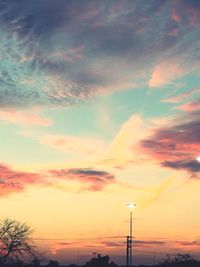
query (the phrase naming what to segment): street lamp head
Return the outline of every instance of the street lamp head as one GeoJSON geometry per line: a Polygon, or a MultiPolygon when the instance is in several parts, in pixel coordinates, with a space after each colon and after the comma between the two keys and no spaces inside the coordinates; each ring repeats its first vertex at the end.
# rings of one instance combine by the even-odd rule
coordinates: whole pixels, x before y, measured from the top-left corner
{"type": "Polygon", "coordinates": [[[200,162],[200,156],[199,154],[196,158],[197,161],[200,162]]]}
{"type": "Polygon", "coordinates": [[[129,203],[125,205],[127,206],[130,210],[131,210],[136,207],[136,204],[129,203]]]}

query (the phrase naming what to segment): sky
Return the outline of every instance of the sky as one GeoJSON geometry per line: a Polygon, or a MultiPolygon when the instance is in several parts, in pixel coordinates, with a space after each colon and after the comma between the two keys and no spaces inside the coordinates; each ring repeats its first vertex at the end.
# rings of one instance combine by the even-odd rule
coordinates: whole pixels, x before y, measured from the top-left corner
{"type": "Polygon", "coordinates": [[[130,202],[138,204],[134,210],[133,231],[134,238],[133,253],[135,263],[153,263],[154,253],[158,262],[168,253],[172,254],[189,252],[199,259],[200,237],[198,230],[200,222],[200,215],[198,211],[200,180],[200,163],[197,159],[200,154],[200,49],[200,0],[123,0],[95,0],[1,0],[0,5],[0,137],[0,219],[11,218],[27,223],[34,229],[33,238],[40,250],[45,252],[46,257],[65,263],[83,263],[91,258],[93,252],[110,255],[112,260],[120,264],[125,263],[125,245],[129,229],[129,211],[125,205],[130,202]]]}

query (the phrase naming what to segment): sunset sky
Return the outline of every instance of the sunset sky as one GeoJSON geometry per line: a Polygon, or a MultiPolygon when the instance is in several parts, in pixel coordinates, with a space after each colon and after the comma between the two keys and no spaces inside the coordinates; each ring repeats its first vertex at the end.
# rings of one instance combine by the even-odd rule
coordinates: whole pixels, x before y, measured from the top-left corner
{"type": "Polygon", "coordinates": [[[34,241],[47,258],[55,259],[65,263],[82,263],[91,258],[93,252],[110,255],[111,259],[119,263],[125,263],[125,245],[129,222],[129,211],[126,207],[126,203],[131,202],[135,203],[133,228],[134,242],[133,254],[135,263],[152,263],[154,251],[158,262],[167,253],[189,252],[198,259],[200,246],[200,215],[199,211],[200,195],[200,163],[197,159],[200,154],[200,0],[95,0],[0,0],[0,118],[1,129],[0,150],[0,219],[11,218],[26,222],[35,230],[33,236],[34,241]]]}

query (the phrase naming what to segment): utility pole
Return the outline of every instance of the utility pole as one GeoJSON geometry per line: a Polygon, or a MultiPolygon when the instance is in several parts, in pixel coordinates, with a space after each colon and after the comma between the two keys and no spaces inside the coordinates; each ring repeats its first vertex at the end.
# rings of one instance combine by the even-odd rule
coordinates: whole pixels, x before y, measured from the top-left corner
{"type": "Polygon", "coordinates": [[[130,236],[127,236],[127,240],[126,253],[126,266],[129,267],[130,265],[130,251],[131,249],[130,236]]]}
{"type": "Polygon", "coordinates": [[[129,236],[127,236],[127,240],[126,244],[127,242],[126,253],[126,266],[128,267],[132,267],[132,243],[133,243],[132,228],[133,214],[132,210],[135,206],[136,208],[136,204],[127,204],[127,206],[130,210],[130,223],[129,221],[130,227],[129,232],[129,236]]]}

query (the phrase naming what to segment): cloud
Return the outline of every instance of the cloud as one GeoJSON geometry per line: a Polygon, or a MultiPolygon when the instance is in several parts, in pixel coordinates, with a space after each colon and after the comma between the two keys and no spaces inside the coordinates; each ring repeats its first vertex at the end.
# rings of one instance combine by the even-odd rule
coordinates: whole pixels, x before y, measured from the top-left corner
{"type": "Polygon", "coordinates": [[[186,24],[193,26],[197,26],[199,22],[200,6],[198,2],[199,1],[194,0],[188,1],[189,0],[184,0],[182,1],[175,1],[170,13],[171,13],[171,19],[174,23],[179,24],[186,24]]]}
{"type": "Polygon", "coordinates": [[[0,196],[9,195],[7,194],[22,192],[31,185],[41,185],[60,188],[56,186],[59,181],[67,180],[71,182],[80,182],[80,191],[100,191],[104,189],[104,187],[110,184],[115,183],[115,177],[110,173],[106,171],[93,169],[89,168],[80,168],[58,169],[35,172],[28,172],[15,170],[12,168],[4,164],[0,164],[0,196]]]}
{"type": "Polygon", "coordinates": [[[162,102],[171,103],[178,103],[183,101],[186,100],[186,99],[191,97],[192,95],[200,92],[200,89],[198,88],[194,88],[190,90],[177,96],[166,98],[162,100],[162,102]]]}
{"type": "Polygon", "coordinates": [[[11,123],[14,123],[31,126],[48,126],[52,125],[53,121],[52,120],[48,118],[44,118],[40,115],[38,111],[34,109],[35,110],[27,111],[21,111],[13,109],[0,109],[0,120],[11,123]]]}
{"type": "Polygon", "coordinates": [[[1,164],[0,165],[0,196],[9,194],[13,192],[20,192],[22,191],[29,185],[40,183],[42,183],[42,178],[39,174],[35,173],[27,172],[16,171],[5,165],[1,164]]]}
{"type": "Polygon", "coordinates": [[[45,144],[57,149],[67,152],[71,152],[89,156],[89,155],[93,155],[101,153],[105,148],[105,144],[101,139],[82,137],[71,136],[63,135],[54,135],[53,134],[49,135],[42,136],[39,141],[43,144],[45,144]]]}
{"type": "Polygon", "coordinates": [[[133,164],[141,160],[144,157],[140,156],[137,152],[137,149],[138,143],[141,139],[146,137],[147,130],[149,127],[149,125],[143,121],[140,115],[136,114],[134,114],[124,123],[115,137],[109,146],[104,156],[104,162],[111,165],[115,166],[119,168],[122,168],[126,166],[126,164],[133,164]]]}
{"type": "Polygon", "coordinates": [[[175,108],[177,109],[189,112],[198,111],[200,111],[200,99],[199,99],[195,101],[191,101],[187,103],[181,105],[175,108]]]}
{"type": "Polygon", "coordinates": [[[189,172],[192,177],[197,177],[200,170],[200,166],[196,159],[197,155],[199,154],[200,148],[200,141],[199,137],[200,127],[199,116],[199,112],[195,113],[190,113],[185,116],[177,118],[170,124],[159,128],[154,129],[152,135],[140,142],[142,151],[150,155],[162,165],[160,166],[172,168],[178,170],[184,170],[189,172]]]}
{"type": "Polygon", "coordinates": [[[193,160],[180,160],[180,161],[178,160],[174,162],[170,161],[167,161],[167,160],[163,162],[162,166],[167,167],[173,168],[176,169],[185,169],[193,173],[200,172],[200,166],[199,162],[195,159],[193,160]]]}
{"type": "Polygon", "coordinates": [[[162,62],[157,64],[154,69],[152,73],[151,79],[149,81],[149,86],[152,87],[162,87],[170,83],[175,79],[176,79],[181,76],[184,75],[185,72],[183,68],[179,63],[175,62],[171,61],[173,62],[162,62]]]}
{"type": "Polygon", "coordinates": [[[172,20],[173,18],[176,22],[180,22],[181,20],[181,18],[186,18],[187,23],[190,23],[190,25],[195,26],[197,26],[199,22],[200,6],[198,1],[194,0],[190,1],[186,0],[181,1],[183,2],[179,2],[177,1],[176,5],[175,3],[176,9],[175,13],[174,11],[174,16],[172,16],[172,20]]]}
{"type": "Polygon", "coordinates": [[[69,247],[70,246],[74,245],[73,244],[69,242],[56,242],[50,247],[50,251],[52,255],[56,255],[58,252],[58,251],[69,247]]]}
{"type": "Polygon", "coordinates": [[[174,179],[173,175],[172,175],[162,181],[158,186],[156,186],[152,191],[150,195],[143,199],[142,203],[141,204],[141,208],[145,208],[155,201],[159,199],[169,188],[174,180],[174,179]]]}
{"type": "Polygon", "coordinates": [[[114,176],[106,171],[102,171],[93,169],[86,169],[82,168],[78,169],[74,168],[73,169],[69,169],[51,170],[49,172],[52,176],[61,178],[72,181],[77,181],[81,182],[82,186],[82,190],[97,191],[98,191],[102,190],[105,186],[115,182],[114,176]]]}
{"type": "Polygon", "coordinates": [[[181,16],[178,14],[176,9],[173,9],[172,12],[171,16],[172,20],[173,20],[178,23],[181,22],[181,16]]]}
{"type": "Polygon", "coordinates": [[[118,247],[124,247],[126,243],[125,241],[120,241],[122,242],[118,241],[104,241],[106,242],[102,242],[102,246],[103,245],[107,247],[115,247],[113,248],[118,247]]]}
{"type": "Polygon", "coordinates": [[[134,241],[135,245],[135,246],[140,247],[152,247],[166,245],[166,241],[150,240],[145,241],[147,240],[136,240],[134,241]]]}
{"type": "MultiPolygon", "coordinates": [[[[149,240],[134,240],[133,243],[134,243],[134,247],[140,248],[155,247],[159,246],[166,245],[166,242],[165,241],[149,240]]],[[[105,241],[101,243],[107,247],[125,247],[126,243],[126,241],[105,241]]],[[[125,240],[125,237],[124,238],[125,240]]]]}
{"type": "Polygon", "coordinates": [[[187,0],[182,3],[178,1],[163,2],[155,0],[151,1],[123,1],[110,1],[106,2],[100,1],[72,2],[74,1],[50,0],[12,1],[5,0],[0,5],[0,34],[1,38],[0,49],[1,55],[0,78],[0,107],[8,108],[12,107],[18,109],[38,106],[43,107],[68,107],[89,99],[97,95],[138,87],[147,83],[148,77],[152,75],[148,85],[158,87],[172,82],[176,77],[184,74],[182,66],[191,72],[191,64],[197,62],[196,54],[198,54],[199,47],[198,42],[200,35],[199,31],[194,31],[194,26],[199,20],[199,6],[193,1],[189,4],[187,0]],[[189,18],[191,23],[184,19],[179,22],[184,17],[189,18]],[[167,55],[169,62],[162,60],[167,55]]]}
{"type": "Polygon", "coordinates": [[[199,249],[200,245],[200,242],[195,240],[193,241],[178,241],[176,242],[178,246],[182,247],[185,248],[183,247],[190,249],[191,247],[199,249]]]}

